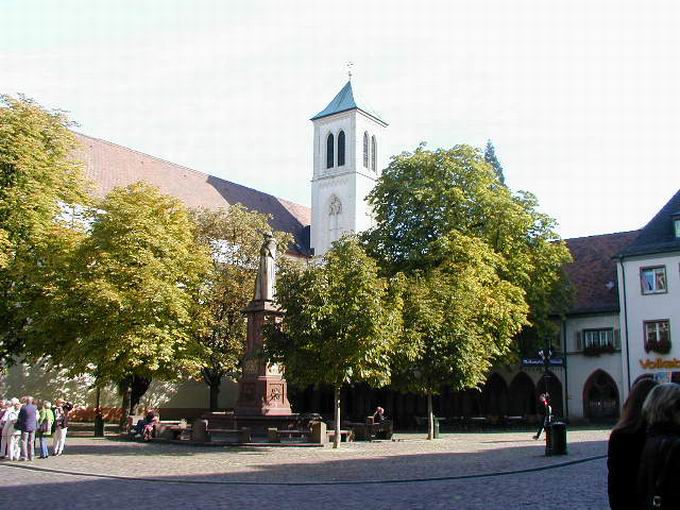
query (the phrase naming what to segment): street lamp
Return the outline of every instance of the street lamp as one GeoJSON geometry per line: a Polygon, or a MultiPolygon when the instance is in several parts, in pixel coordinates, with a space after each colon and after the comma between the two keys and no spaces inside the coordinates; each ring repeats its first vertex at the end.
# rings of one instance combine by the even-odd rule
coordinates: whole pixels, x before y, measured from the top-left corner
{"type": "Polygon", "coordinates": [[[547,394],[549,394],[548,390],[548,386],[549,372],[550,361],[553,355],[552,349],[546,340],[546,346],[542,349],[538,351],[538,356],[543,360],[544,370],[545,392],[547,394]]]}

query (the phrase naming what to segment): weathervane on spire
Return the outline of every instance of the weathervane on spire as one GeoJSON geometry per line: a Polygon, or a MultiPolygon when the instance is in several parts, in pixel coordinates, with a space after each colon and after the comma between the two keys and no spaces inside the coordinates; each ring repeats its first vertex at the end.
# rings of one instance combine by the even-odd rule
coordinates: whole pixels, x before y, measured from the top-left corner
{"type": "Polygon", "coordinates": [[[349,61],[346,64],[347,71],[349,80],[351,81],[352,75],[352,70],[353,62],[349,61]]]}

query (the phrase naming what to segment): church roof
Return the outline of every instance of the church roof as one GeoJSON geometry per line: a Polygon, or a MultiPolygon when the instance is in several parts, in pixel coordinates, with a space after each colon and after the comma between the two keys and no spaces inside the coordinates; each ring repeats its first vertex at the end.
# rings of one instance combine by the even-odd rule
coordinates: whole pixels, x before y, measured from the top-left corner
{"type": "Polygon", "coordinates": [[[619,254],[621,257],[680,251],[680,239],[675,237],[674,224],[674,218],[680,217],[680,189],[675,194],[641,231],[637,239],[627,248],[619,254]]]}
{"type": "Polygon", "coordinates": [[[239,203],[248,208],[271,216],[270,225],[275,230],[288,232],[294,236],[294,244],[289,251],[294,255],[305,256],[310,255],[309,242],[309,226],[311,222],[311,210],[307,207],[198,171],[103,140],[76,133],[80,145],[77,156],[84,162],[86,175],[94,182],[96,195],[103,196],[116,187],[125,186],[140,181],[156,186],[164,193],[177,197],[184,202],[187,207],[194,208],[202,207],[210,209],[228,208],[230,204],[239,203]]]}
{"type": "Polygon", "coordinates": [[[309,120],[315,120],[350,110],[357,109],[381,123],[387,125],[385,121],[381,119],[380,115],[369,107],[365,101],[357,96],[355,100],[355,93],[350,80],[344,86],[328,105],[320,112],[309,120]]]}

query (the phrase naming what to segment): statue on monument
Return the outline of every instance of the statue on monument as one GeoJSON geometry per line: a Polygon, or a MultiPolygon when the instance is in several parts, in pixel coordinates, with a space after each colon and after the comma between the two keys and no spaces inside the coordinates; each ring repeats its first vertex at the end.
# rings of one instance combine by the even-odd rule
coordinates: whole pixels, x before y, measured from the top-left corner
{"type": "Polygon", "coordinates": [[[259,268],[256,280],[256,284],[254,300],[259,301],[274,301],[275,279],[275,269],[277,242],[272,233],[269,232],[264,235],[264,241],[260,251],[260,255],[259,268]]]}

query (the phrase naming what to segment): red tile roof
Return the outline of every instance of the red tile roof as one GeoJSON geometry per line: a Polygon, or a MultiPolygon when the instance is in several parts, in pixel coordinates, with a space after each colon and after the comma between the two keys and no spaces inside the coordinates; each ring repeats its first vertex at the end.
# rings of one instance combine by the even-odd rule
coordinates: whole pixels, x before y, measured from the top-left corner
{"type": "Polygon", "coordinates": [[[566,269],[570,281],[575,290],[574,301],[570,310],[569,314],[581,314],[619,311],[617,276],[616,262],[613,258],[636,239],[641,231],[631,231],[570,239],[566,241],[574,260],[566,269]]]}
{"type": "Polygon", "coordinates": [[[96,194],[103,196],[115,187],[126,186],[138,181],[143,181],[158,187],[161,191],[181,199],[189,207],[226,208],[231,204],[240,203],[249,209],[272,215],[270,223],[274,229],[291,233],[295,238],[296,246],[291,250],[295,253],[306,256],[309,252],[309,226],[311,222],[311,210],[307,207],[158,158],[103,140],[76,133],[81,145],[79,156],[85,163],[86,174],[96,185],[96,194]]]}

